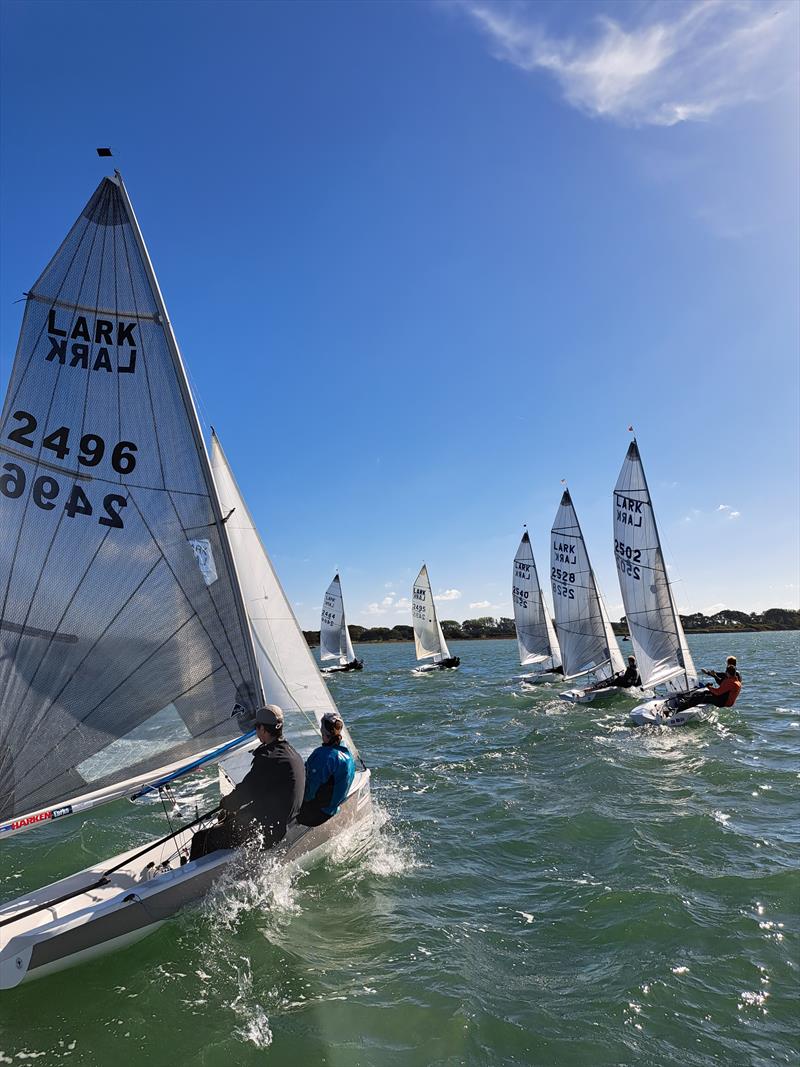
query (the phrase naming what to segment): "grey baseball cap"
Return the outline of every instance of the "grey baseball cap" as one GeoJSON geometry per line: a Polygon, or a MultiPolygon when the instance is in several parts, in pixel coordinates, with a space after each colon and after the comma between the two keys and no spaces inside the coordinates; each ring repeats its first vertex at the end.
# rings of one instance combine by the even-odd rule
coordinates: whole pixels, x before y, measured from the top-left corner
{"type": "Polygon", "coordinates": [[[274,729],[283,727],[284,722],[284,718],[282,710],[278,705],[270,704],[257,709],[255,716],[255,723],[267,726],[274,729]]]}

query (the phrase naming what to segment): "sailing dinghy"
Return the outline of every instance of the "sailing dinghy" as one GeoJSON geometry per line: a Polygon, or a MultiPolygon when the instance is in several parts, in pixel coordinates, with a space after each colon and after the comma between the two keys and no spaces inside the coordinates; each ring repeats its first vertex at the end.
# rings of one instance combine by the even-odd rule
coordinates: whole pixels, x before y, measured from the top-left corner
{"type": "MultiPolygon", "coordinates": [[[[614,545],[620,586],[630,635],[644,688],[675,693],[697,687],[698,680],[668,577],[656,521],[637,443],[634,437],[630,445],[614,490],[614,545]]],[[[635,708],[630,715],[633,724],[679,726],[702,720],[702,709],[692,708],[676,714],[671,707],[668,697],[659,696],[635,708]]]]}
{"type": "MultiPolygon", "coordinates": [[[[631,693],[631,690],[612,686],[597,688],[596,684],[624,671],[625,665],[590,561],[580,525],[569,491],[565,488],[551,533],[551,577],[556,629],[560,647],[565,680],[588,675],[588,685],[561,692],[560,698],[569,702],[587,703],[599,698],[631,693]]],[[[636,686],[635,696],[640,700],[645,692],[636,686]]]]}
{"type": "MultiPolygon", "coordinates": [[[[287,736],[305,752],[317,741],[314,727],[332,702],[260,543],[220,451],[212,472],[179,351],[148,254],[121,175],[104,179],[30,292],[0,423],[0,794],[0,848],[12,847],[12,836],[118,799],[166,790],[168,783],[210,762],[242,757],[257,707],[267,701],[281,704],[287,714],[287,736]]],[[[136,942],[209,888],[234,855],[227,849],[187,863],[193,833],[214,823],[209,813],[163,837],[0,905],[0,988],[7,988],[136,942]]],[[[362,765],[338,814],[319,828],[293,827],[269,858],[306,862],[340,831],[370,817],[369,773],[362,765]]]]}
{"type": "Polygon", "coordinates": [[[426,565],[423,565],[413,585],[412,598],[412,617],[417,661],[432,659],[431,663],[424,663],[413,670],[413,673],[420,674],[441,670],[458,668],[461,659],[457,656],[451,656],[437,616],[435,603],[426,565]]]}
{"type": "Polygon", "coordinates": [[[324,674],[363,670],[363,660],[359,660],[355,655],[346,621],[340,580],[337,572],[325,593],[321,614],[320,643],[320,659],[324,662],[336,661],[333,665],[321,669],[324,674]]]}
{"type": "Polygon", "coordinates": [[[535,670],[519,679],[525,684],[554,680],[555,676],[562,674],[559,643],[543,597],[528,532],[525,529],[514,560],[513,567],[512,596],[520,662],[521,666],[532,666],[535,670]]]}

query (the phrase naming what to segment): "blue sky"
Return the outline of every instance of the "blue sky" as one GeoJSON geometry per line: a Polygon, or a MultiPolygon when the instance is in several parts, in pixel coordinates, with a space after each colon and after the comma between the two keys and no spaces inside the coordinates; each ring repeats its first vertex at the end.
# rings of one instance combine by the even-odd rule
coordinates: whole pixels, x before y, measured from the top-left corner
{"type": "Polygon", "coordinates": [[[4,3],[0,28],[0,389],[8,378],[21,317],[20,295],[36,278],[107,168],[94,146],[111,144],[138,212],[205,422],[215,425],[303,626],[317,628],[322,593],[339,567],[350,620],[379,626],[409,622],[409,585],[425,559],[445,617],[510,614],[510,562],[526,522],[543,575],[548,573],[548,532],[567,478],[613,618],[622,611],[611,551],[611,491],[635,424],[682,610],[795,606],[798,599],[798,6],[792,3],[236,3],[4,3]]]}

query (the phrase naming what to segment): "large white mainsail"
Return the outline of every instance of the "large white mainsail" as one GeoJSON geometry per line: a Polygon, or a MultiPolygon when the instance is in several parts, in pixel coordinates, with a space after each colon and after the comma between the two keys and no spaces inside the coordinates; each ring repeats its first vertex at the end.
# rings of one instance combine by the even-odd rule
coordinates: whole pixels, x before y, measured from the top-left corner
{"type": "Polygon", "coordinates": [[[635,650],[643,687],[666,685],[670,689],[688,689],[696,683],[697,676],[669,582],[651,500],[636,440],[630,443],[614,492],[614,546],[620,584],[628,627],[635,650]]]}
{"type": "Polygon", "coordinates": [[[423,565],[414,583],[412,593],[412,618],[414,631],[416,658],[420,660],[432,658],[435,663],[451,657],[437,616],[436,609],[426,565],[423,565]]]}
{"type": "Polygon", "coordinates": [[[0,816],[0,830],[13,830],[37,809],[45,821],[83,804],[87,794],[107,798],[159,775],[164,767],[214,749],[248,726],[262,697],[250,632],[189,387],[158,285],[122,179],[105,177],[28,296],[19,341],[0,423],[0,816]]]}
{"type": "Polygon", "coordinates": [[[342,667],[355,660],[355,655],[347,625],[339,576],[337,573],[326,591],[321,612],[320,645],[320,656],[322,661],[336,660],[342,667]]]}
{"type": "Polygon", "coordinates": [[[550,671],[561,665],[561,655],[557,637],[543,598],[529,536],[527,529],[523,535],[514,560],[513,568],[512,597],[521,665],[536,665],[540,672],[550,671]]]}
{"type": "MultiPolygon", "coordinates": [[[[225,518],[225,530],[229,538],[255,643],[256,657],[267,702],[278,704],[284,711],[287,735],[297,747],[307,749],[319,742],[318,724],[324,713],[337,709],[279,581],[216,435],[212,432],[211,462],[214,478],[225,518]]],[[[345,742],[353,754],[358,753],[348,733],[345,742]]]]}
{"type": "Polygon", "coordinates": [[[565,489],[551,532],[551,577],[556,627],[562,657],[565,678],[572,678],[591,671],[601,680],[624,670],[624,663],[591,565],[580,525],[569,491],[565,489]]]}

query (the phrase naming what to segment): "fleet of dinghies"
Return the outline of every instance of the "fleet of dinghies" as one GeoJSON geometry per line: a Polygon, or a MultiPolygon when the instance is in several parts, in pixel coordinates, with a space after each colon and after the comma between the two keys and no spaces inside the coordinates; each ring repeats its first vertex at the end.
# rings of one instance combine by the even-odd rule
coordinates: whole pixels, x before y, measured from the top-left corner
{"type": "MultiPolygon", "coordinates": [[[[180,354],[147,250],[121,177],[104,178],[44,271],[29,291],[0,428],[0,839],[118,800],[156,793],[200,766],[218,763],[221,792],[231,790],[249,768],[255,711],[269,701],[283,708],[287,736],[302,753],[315,746],[322,715],[337,709],[289,604],[215,432],[208,455],[180,354]]],[[[677,726],[702,718],[701,710],[675,711],[670,696],[699,684],[670,584],[637,441],[633,438],[614,490],[614,550],[625,612],[642,685],[623,685],[623,662],[569,490],[565,489],[551,532],[551,580],[555,626],[545,603],[527,529],[513,560],[512,599],[523,682],[585,680],[559,695],[580,704],[619,694],[640,703],[631,713],[633,723],[677,726]]],[[[191,861],[192,835],[213,824],[216,809],[165,836],[0,905],[0,989],[133,943],[205,892],[231,861],[229,848],[191,861]]],[[[360,766],[338,814],[318,828],[293,826],[274,853],[280,863],[306,862],[342,831],[371,818],[370,775],[345,729],[345,740],[360,766]]],[[[441,627],[426,565],[413,583],[411,607],[418,675],[457,668],[441,627]]],[[[362,670],[347,625],[339,573],[324,593],[319,653],[325,674],[362,670]]]]}
{"type": "MultiPolygon", "coordinates": [[[[181,358],[156,278],[122,178],[104,178],[27,297],[20,336],[0,426],[0,842],[121,797],[154,791],[202,765],[223,760],[226,789],[247,769],[255,710],[268,701],[284,708],[287,735],[302,753],[315,744],[320,717],[335,707],[261,543],[216,436],[209,459],[181,358]]],[[[188,862],[192,835],[215,821],[212,812],[164,836],[0,906],[0,988],[6,988],[135,942],[206,891],[232,859],[228,849],[188,862]]],[[[308,861],[344,829],[371,818],[370,774],[362,762],[339,813],[318,828],[293,827],[273,854],[278,862],[308,861]]]]}

